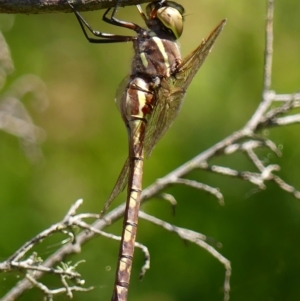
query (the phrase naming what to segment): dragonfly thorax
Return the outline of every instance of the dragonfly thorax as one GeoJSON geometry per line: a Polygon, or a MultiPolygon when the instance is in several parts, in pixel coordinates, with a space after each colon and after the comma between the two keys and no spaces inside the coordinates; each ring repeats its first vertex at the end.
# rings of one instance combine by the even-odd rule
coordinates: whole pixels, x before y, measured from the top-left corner
{"type": "Polygon", "coordinates": [[[181,62],[181,57],[180,50],[178,44],[174,41],[169,40],[160,38],[157,36],[149,36],[146,38],[138,36],[140,37],[134,42],[134,47],[135,53],[132,65],[131,76],[141,76],[146,77],[151,80],[159,78],[168,77],[176,72],[178,66],[181,62]]]}

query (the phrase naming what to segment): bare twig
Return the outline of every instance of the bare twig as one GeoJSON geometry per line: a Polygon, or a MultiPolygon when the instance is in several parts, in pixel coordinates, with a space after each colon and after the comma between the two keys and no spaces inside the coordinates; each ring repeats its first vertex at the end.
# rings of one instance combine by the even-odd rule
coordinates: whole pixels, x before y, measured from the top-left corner
{"type": "Polygon", "coordinates": [[[258,108],[245,127],[252,131],[256,128],[258,123],[259,123],[260,119],[268,109],[270,106],[272,101],[268,96],[267,98],[271,85],[272,63],[273,55],[272,57],[273,51],[273,26],[274,4],[274,0],[268,0],[267,23],[266,22],[265,37],[266,35],[265,42],[265,53],[264,74],[263,79],[264,79],[262,96],[262,100],[258,108]]]}
{"type": "Polygon", "coordinates": [[[231,265],[229,260],[227,259],[214,248],[212,246],[205,242],[206,236],[202,234],[188,229],[177,227],[171,224],[149,215],[142,211],[139,212],[139,217],[159,226],[167,230],[167,231],[176,233],[181,239],[197,244],[200,247],[204,249],[217,259],[220,263],[224,265],[225,269],[224,293],[224,301],[229,300],[230,282],[231,272],[231,265]]]}
{"type": "MultiPolygon", "coordinates": [[[[0,0],[0,13],[13,14],[36,14],[47,13],[68,12],[72,12],[66,0],[4,0],[0,0]]],[[[72,0],[71,3],[75,5],[78,11],[90,11],[95,10],[115,7],[117,0],[72,0]]],[[[122,6],[126,6],[139,4],[149,2],[148,0],[126,0],[121,3],[122,6]]]]}
{"type": "Polygon", "coordinates": [[[182,179],[181,178],[174,180],[173,184],[182,184],[194,188],[205,191],[211,194],[217,198],[219,202],[220,205],[224,205],[224,199],[222,193],[220,193],[219,189],[215,188],[210,186],[196,181],[186,179],[182,179]]]}
{"type": "MultiPolygon", "coordinates": [[[[76,214],[76,212],[82,204],[83,200],[81,199],[73,204],[62,221],[53,225],[36,236],[26,243],[4,262],[0,263],[0,271],[8,272],[13,270],[24,271],[27,279],[29,286],[33,284],[44,292],[47,296],[49,298],[56,294],[66,292],[69,297],[72,297],[72,290],[79,291],[87,291],[93,289],[91,288],[85,289],[76,287],[69,287],[66,281],[67,279],[74,280],[76,284],[83,285],[84,281],[79,273],[76,272],[76,268],[81,261],[73,265],[61,262],[61,267],[52,268],[53,264],[47,265],[47,261],[44,265],[41,258],[39,258],[35,252],[27,258],[25,258],[29,251],[36,245],[55,233],[60,232],[67,234],[72,230],[72,227],[76,226],[83,230],[88,230],[88,233],[93,235],[98,234],[108,238],[120,241],[121,237],[104,232],[97,228],[86,223],[82,219],[90,218],[98,219],[100,215],[88,213],[76,214]],[[36,280],[45,273],[49,273],[59,275],[65,289],[50,290],[43,284],[36,280]],[[34,271],[34,273],[30,273],[30,271],[34,271]]],[[[145,262],[141,269],[140,277],[142,278],[150,267],[150,254],[148,248],[140,243],[136,242],[135,247],[140,249],[144,254],[145,262]]],[[[74,238],[73,239],[68,246],[72,246],[73,252],[79,252],[81,244],[78,244],[78,238],[75,235],[67,235],[74,238]]],[[[13,300],[17,297],[13,294],[8,294],[3,300],[13,300]]],[[[87,233],[87,231],[85,231],[80,234],[87,233]]]]}
{"type": "Polygon", "coordinates": [[[52,290],[50,289],[46,286],[39,282],[35,280],[36,279],[29,274],[26,274],[26,278],[35,286],[39,288],[45,295],[47,298],[47,300],[51,301],[53,300],[53,296],[56,295],[64,293],[68,293],[67,294],[71,299],[73,296],[72,291],[78,291],[85,292],[89,291],[93,289],[93,287],[85,288],[83,288],[79,286],[75,286],[69,287],[66,282],[64,282],[66,286],[65,288],[54,289],[52,290]]]}
{"type": "Polygon", "coordinates": [[[160,193],[162,194],[158,195],[158,197],[169,202],[171,204],[172,208],[172,211],[174,215],[175,213],[175,208],[177,204],[177,202],[174,196],[170,194],[166,193],[160,193]]]}

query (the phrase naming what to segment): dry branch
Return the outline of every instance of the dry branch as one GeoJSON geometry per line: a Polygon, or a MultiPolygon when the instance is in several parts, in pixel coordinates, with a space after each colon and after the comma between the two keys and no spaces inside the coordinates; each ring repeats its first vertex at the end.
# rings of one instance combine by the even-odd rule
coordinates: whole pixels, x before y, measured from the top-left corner
{"type": "MultiPolygon", "coordinates": [[[[47,13],[72,12],[66,0],[4,0],[0,0],[0,13],[13,14],[38,14],[47,13]]],[[[109,8],[115,7],[117,0],[88,0],[84,1],[78,0],[69,0],[75,6],[78,11],[90,11],[109,8]]],[[[139,4],[148,2],[150,1],[144,0],[129,0],[125,2],[121,2],[121,6],[126,6],[139,4]]]]}

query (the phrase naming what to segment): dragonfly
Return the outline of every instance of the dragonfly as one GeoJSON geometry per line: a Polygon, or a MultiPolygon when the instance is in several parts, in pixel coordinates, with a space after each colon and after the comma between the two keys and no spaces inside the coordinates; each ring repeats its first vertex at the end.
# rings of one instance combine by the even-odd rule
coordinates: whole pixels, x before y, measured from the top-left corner
{"type": "Polygon", "coordinates": [[[134,54],[130,73],[120,85],[115,99],[128,133],[129,149],[129,155],[109,198],[102,209],[101,216],[107,211],[111,203],[120,192],[128,185],[127,198],[117,267],[112,301],[127,301],[128,292],[138,223],[138,214],[141,202],[143,167],[144,157],[149,157],[155,145],[169,128],[178,114],[188,87],[214,45],[217,38],[226,24],[226,20],[222,20],[201,43],[195,50],[182,59],[177,40],[182,35],[185,11],[181,5],[173,1],[161,0],[152,2],[147,5],[145,14],[140,5],[135,5],[147,28],[134,23],[120,20],[115,17],[120,1],[117,1],[116,7],[107,9],[102,18],[104,22],[134,31],[137,35],[120,35],[105,33],[95,30],[91,26],[69,2],[87,40],[92,43],[106,44],[104,43],[133,42],[134,54]],[[88,31],[96,37],[88,36],[88,31]],[[107,15],[112,10],[110,17],[107,15]]]}

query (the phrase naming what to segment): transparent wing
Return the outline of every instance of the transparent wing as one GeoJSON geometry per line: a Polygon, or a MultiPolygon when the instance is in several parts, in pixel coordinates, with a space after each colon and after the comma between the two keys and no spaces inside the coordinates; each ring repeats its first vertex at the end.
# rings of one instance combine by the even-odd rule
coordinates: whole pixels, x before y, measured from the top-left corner
{"type": "Polygon", "coordinates": [[[116,92],[115,101],[116,104],[120,112],[121,112],[121,102],[125,92],[126,94],[127,92],[127,87],[130,82],[130,75],[127,75],[121,82],[118,87],[116,92]]]}
{"type": "Polygon", "coordinates": [[[213,46],[217,38],[222,31],[225,25],[227,20],[223,19],[218,25],[201,43],[196,49],[184,58],[182,62],[178,68],[178,73],[177,73],[169,79],[170,85],[176,87],[181,87],[186,90],[190,84],[193,78],[196,74],[202,65],[213,46]]]}
{"type": "Polygon", "coordinates": [[[149,118],[145,136],[145,141],[144,143],[146,156],[150,156],[152,150],[158,141],[166,132],[178,114],[182,104],[187,88],[205,60],[212,48],[217,38],[223,29],[227,20],[223,20],[202,42],[196,49],[184,58],[181,64],[180,64],[176,73],[170,77],[162,80],[161,85],[157,92],[157,104],[149,118]]]}
{"type": "Polygon", "coordinates": [[[149,117],[148,123],[146,129],[144,145],[145,147],[145,153],[146,157],[150,157],[151,152],[158,141],[164,134],[168,129],[177,115],[183,102],[185,91],[184,89],[175,87],[171,87],[169,84],[168,79],[162,79],[161,86],[157,92],[157,103],[152,113],[149,117]]]}
{"type": "MultiPolygon", "coordinates": [[[[126,186],[128,181],[129,169],[129,158],[127,158],[115,185],[108,199],[105,203],[103,208],[99,216],[103,216],[107,211],[110,205],[115,198],[124,190],[126,186]]],[[[116,94],[115,101],[116,105],[121,113],[121,101],[124,95],[124,93],[127,93],[127,89],[126,89],[130,79],[130,77],[128,74],[122,81],[118,87],[116,94]]]]}
{"type": "MultiPolygon", "coordinates": [[[[102,210],[100,215],[102,216],[105,214],[113,200],[122,192],[128,183],[129,172],[130,168],[130,157],[136,157],[135,152],[137,153],[141,153],[144,146],[143,141],[144,130],[143,124],[144,126],[144,122],[140,122],[139,126],[137,126],[136,130],[130,135],[133,136],[139,136],[141,140],[138,144],[134,146],[130,143],[130,155],[125,162],[125,163],[120,174],[116,183],[108,199],[105,203],[104,207],[102,210]]],[[[134,142],[129,142],[132,143],[134,142]]]]}
{"type": "Polygon", "coordinates": [[[129,169],[129,158],[127,158],[121,172],[115,185],[108,199],[105,203],[103,208],[100,214],[100,216],[103,216],[107,211],[110,205],[115,198],[123,191],[126,186],[128,181],[129,169]]]}

